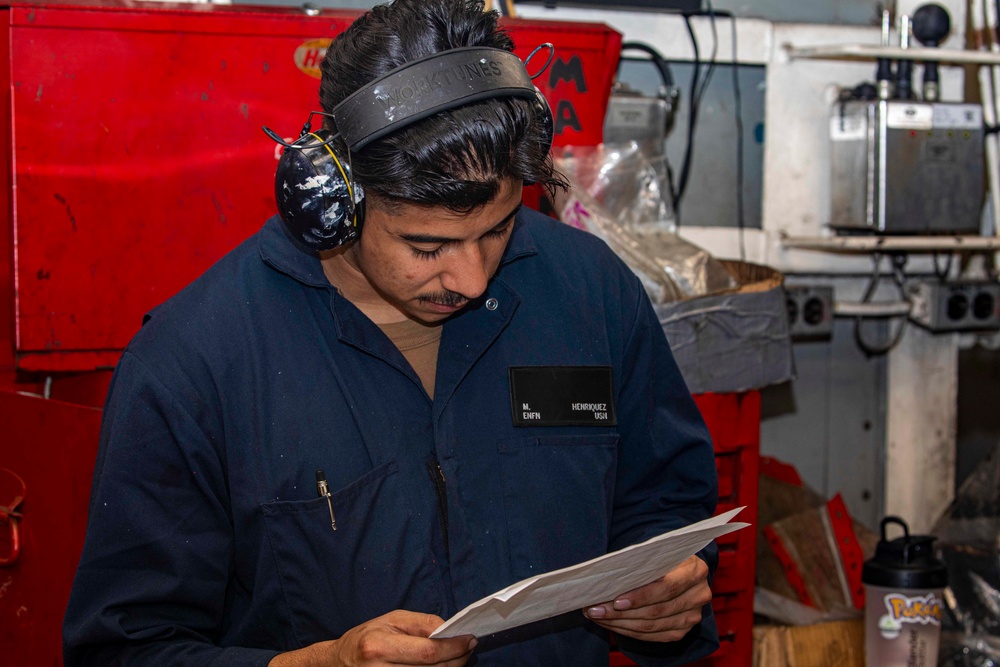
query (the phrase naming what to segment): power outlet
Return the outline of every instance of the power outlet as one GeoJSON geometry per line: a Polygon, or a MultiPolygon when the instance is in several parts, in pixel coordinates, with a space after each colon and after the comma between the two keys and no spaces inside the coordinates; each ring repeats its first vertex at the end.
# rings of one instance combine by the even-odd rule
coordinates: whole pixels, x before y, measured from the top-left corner
{"type": "Polygon", "coordinates": [[[829,286],[786,286],[785,291],[790,333],[792,340],[821,340],[831,338],[833,329],[833,288],[829,286]]]}
{"type": "Polygon", "coordinates": [[[933,332],[984,331],[1000,329],[1000,283],[983,281],[960,281],[942,282],[933,281],[908,284],[908,291],[912,304],[910,319],[918,325],[933,332]]]}

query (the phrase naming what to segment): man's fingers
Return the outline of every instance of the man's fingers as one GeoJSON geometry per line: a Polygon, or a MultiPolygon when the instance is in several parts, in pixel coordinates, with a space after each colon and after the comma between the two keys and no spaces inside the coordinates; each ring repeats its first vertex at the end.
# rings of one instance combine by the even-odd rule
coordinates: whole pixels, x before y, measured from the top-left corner
{"type": "Polygon", "coordinates": [[[666,618],[683,614],[689,611],[699,611],[711,601],[712,593],[707,583],[702,583],[686,590],[678,597],[664,601],[654,602],[643,606],[621,610],[617,610],[611,605],[603,605],[586,609],[585,613],[588,617],[597,622],[603,621],[608,622],[621,619],[644,620],[652,620],[666,618]]]}
{"type": "MultiPolygon", "coordinates": [[[[459,657],[442,664],[440,667],[461,667],[467,663],[470,657],[470,653],[466,653],[459,657]]],[[[475,645],[474,641],[470,645],[473,649],[475,645]]],[[[470,652],[472,650],[470,647],[470,652]]]]}
{"type": "Polygon", "coordinates": [[[360,647],[362,657],[366,660],[376,661],[380,660],[390,664],[421,665],[438,665],[450,663],[463,664],[463,659],[475,646],[473,637],[465,636],[443,639],[429,639],[407,635],[398,634],[388,640],[381,638],[373,641],[370,647],[365,646],[364,641],[360,647]]]}
{"type": "Polygon", "coordinates": [[[588,613],[594,622],[606,629],[619,634],[648,641],[665,642],[677,641],[681,639],[702,620],[702,608],[711,598],[711,591],[706,584],[688,590],[678,598],[665,602],[652,604],[632,610],[608,612],[614,615],[604,618],[595,618],[588,613]]]}
{"type": "MultiPolygon", "coordinates": [[[[440,663],[446,666],[464,664],[466,656],[475,648],[477,641],[473,635],[463,635],[452,638],[436,638],[429,641],[435,650],[428,650],[422,658],[427,661],[418,664],[436,665],[440,663]]],[[[443,619],[435,615],[412,612],[393,612],[390,624],[410,639],[424,643],[431,633],[444,623],[443,619]]]]}
{"type": "Polygon", "coordinates": [[[427,637],[436,629],[444,623],[443,619],[436,615],[405,611],[393,611],[383,616],[378,619],[405,634],[420,637],[427,637]]]}
{"type": "Polygon", "coordinates": [[[679,614],[663,618],[623,618],[606,621],[595,621],[599,626],[616,633],[652,641],[675,641],[683,637],[693,627],[700,623],[702,619],[702,614],[700,610],[688,610],[679,614]]]}
{"type": "Polygon", "coordinates": [[[673,570],[657,580],[647,585],[620,595],[609,604],[614,610],[621,611],[629,609],[636,609],[681,597],[685,592],[703,582],[707,582],[708,566],[702,559],[696,556],[692,556],[679,565],[673,570]]]}
{"type": "Polygon", "coordinates": [[[475,646],[475,638],[468,635],[444,639],[428,639],[429,635],[444,622],[441,618],[433,615],[404,611],[392,611],[358,628],[368,628],[354,639],[356,657],[362,664],[432,665],[446,667],[456,667],[465,663],[469,654],[475,646]]]}
{"type": "Polygon", "coordinates": [[[622,635],[650,641],[667,642],[680,640],[696,625],[702,621],[702,608],[711,601],[712,594],[707,581],[708,568],[700,558],[692,557],[680,565],[661,579],[617,597],[613,601],[585,609],[584,613],[592,620],[602,627],[622,635]]]}
{"type": "Polygon", "coordinates": [[[593,620],[626,617],[639,617],[635,612],[642,609],[641,617],[648,617],[652,613],[648,608],[657,606],[656,614],[675,613],[683,608],[675,605],[664,610],[663,605],[668,602],[688,597],[691,590],[697,590],[699,598],[705,597],[704,604],[710,600],[712,594],[707,585],[708,567],[699,557],[693,556],[662,577],[651,583],[618,596],[613,600],[585,609],[585,614],[593,620]]]}

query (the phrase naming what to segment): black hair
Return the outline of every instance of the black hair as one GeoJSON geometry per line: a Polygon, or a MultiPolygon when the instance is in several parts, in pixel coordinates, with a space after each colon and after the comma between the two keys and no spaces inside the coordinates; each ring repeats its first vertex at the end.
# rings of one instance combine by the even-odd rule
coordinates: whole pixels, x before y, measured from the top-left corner
{"type": "MultiPolygon", "coordinates": [[[[484,101],[441,112],[376,141],[351,154],[353,178],[367,193],[383,200],[430,206],[443,206],[458,213],[469,212],[490,202],[499,193],[501,181],[508,179],[536,182],[550,190],[566,186],[565,179],[554,170],[542,124],[538,121],[531,102],[516,97],[484,101]]],[[[321,66],[320,104],[326,112],[367,83],[410,61],[455,48],[480,46],[514,51],[512,36],[498,25],[499,13],[485,10],[482,0],[398,0],[372,8],[332,41],[321,66]]]]}

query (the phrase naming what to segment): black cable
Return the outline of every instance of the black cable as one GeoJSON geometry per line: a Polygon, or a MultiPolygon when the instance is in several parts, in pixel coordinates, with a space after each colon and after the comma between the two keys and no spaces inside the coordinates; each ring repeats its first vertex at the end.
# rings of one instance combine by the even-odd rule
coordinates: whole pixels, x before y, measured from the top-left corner
{"type": "Polygon", "coordinates": [[[939,269],[938,264],[938,252],[932,252],[933,269],[935,277],[941,282],[945,282],[950,274],[954,256],[953,254],[949,253],[943,270],[939,269]]]}
{"type": "Polygon", "coordinates": [[[718,46],[718,38],[715,17],[724,13],[712,10],[710,0],[706,0],[709,7],[708,12],[684,13],[683,17],[693,49],[694,55],[693,63],[694,67],[690,89],[690,99],[688,125],[688,136],[678,184],[674,191],[675,209],[677,220],[677,227],[680,228],[680,215],[681,203],[688,184],[692,162],[692,157],[701,102],[715,69],[718,46]],[[706,15],[710,17],[713,39],[712,51],[708,62],[709,66],[704,79],[701,78],[701,68],[700,51],[690,18],[697,15],[706,15]]]}
{"type": "Polygon", "coordinates": [[[714,73],[716,67],[717,61],[718,46],[719,42],[716,21],[716,12],[712,9],[711,0],[705,0],[708,8],[706,13],[710,20],[710,24],[712,37],[712,48],[708,62],[708,69],[705,77],[701,84],[701,88],[698,92],[698,101],[699,109],[709,83],[714,73]]]}
{"type": "Polygon", "coordinates": [[[737,63],[737,34],[735,17],[730,17],[732,44],[732,80],[734,100],[734,112],[737,140],[736,188],[737,202],[737,221],[739,232],[740,260],[744,262],[746,258],[744,233],[745,229],[744,200],[744,128],[742,116],[742,105],[737,63]]]}
{"type": "Polygon", "coordinates": [[[686,189],[690,168],[696,128],[697,110],[697,93],[701,69],[700,52],[698,42],[693,29],[690,15],[683,16],[693,50],[693,69],[689,93],[688,134],[677,186],[673,190],[672,194],[674,202],[676,225],[679,230],[681,223],[681,200],[686,189]]]}
{"type": "Polygon", "coordinates": [[[880,273],[881,253],[876,252],[872,254],[873,267],[873,271],[861,301],[863,303],[868,303],[873,295],[880,281],[880,273]]]}
{"type": "MultiPolygon", "coordinates": [[[[879,344],[873,344],[865,339],[861,329],[863,317],[859,316],[855,317],[855,339],[859,347],[869,357],[882,355],[887,353],[899,343],[908,324],[908,317],[904,314],[900,319],[900,323],[895,333],[889,336],[887,340],[879,344]]],[[[904,269],[907,258],[906,254],[891,254],[893,282],[897,285],[903,301],[910,302],[905,293],[905,281],[906,277],[904,269]]],[[[873,253],[873,272],[862,299],[862,303],[869,303],[875,292],[881,277],[880,271],[881,253],[873,253]]]]}
{"type": "Polygon", "coordinates": [[[663,86],[669,90],[675,86],[675,81],[668,63],[656,49],[647,44],[640,42],[623,42],[621,49],[622,53],[628,50],[637,50],[645,53],[650,56],[650,60],[657,69],[660,75],[663,86]]]}

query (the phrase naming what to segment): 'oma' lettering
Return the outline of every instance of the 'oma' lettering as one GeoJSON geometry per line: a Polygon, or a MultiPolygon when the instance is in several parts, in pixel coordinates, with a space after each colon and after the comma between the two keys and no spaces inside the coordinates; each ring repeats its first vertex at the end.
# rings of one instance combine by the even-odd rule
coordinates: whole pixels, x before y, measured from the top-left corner
{"type": "MultiPolygon", "coordinates": [[[[554,91],[560,83],[564,81],[572,83],[579,92],[583,93],[587,91],[582,64],[579,56],[574,55],[568,61],[558,57],[551,67],[549,77],[549,88],[554,91]]],[[[572,102],[566,98],[558,101],[553,114],[554,132],[559,135],[568,127],[578,132],[582,132],[582,127],[572,102]]]]}

